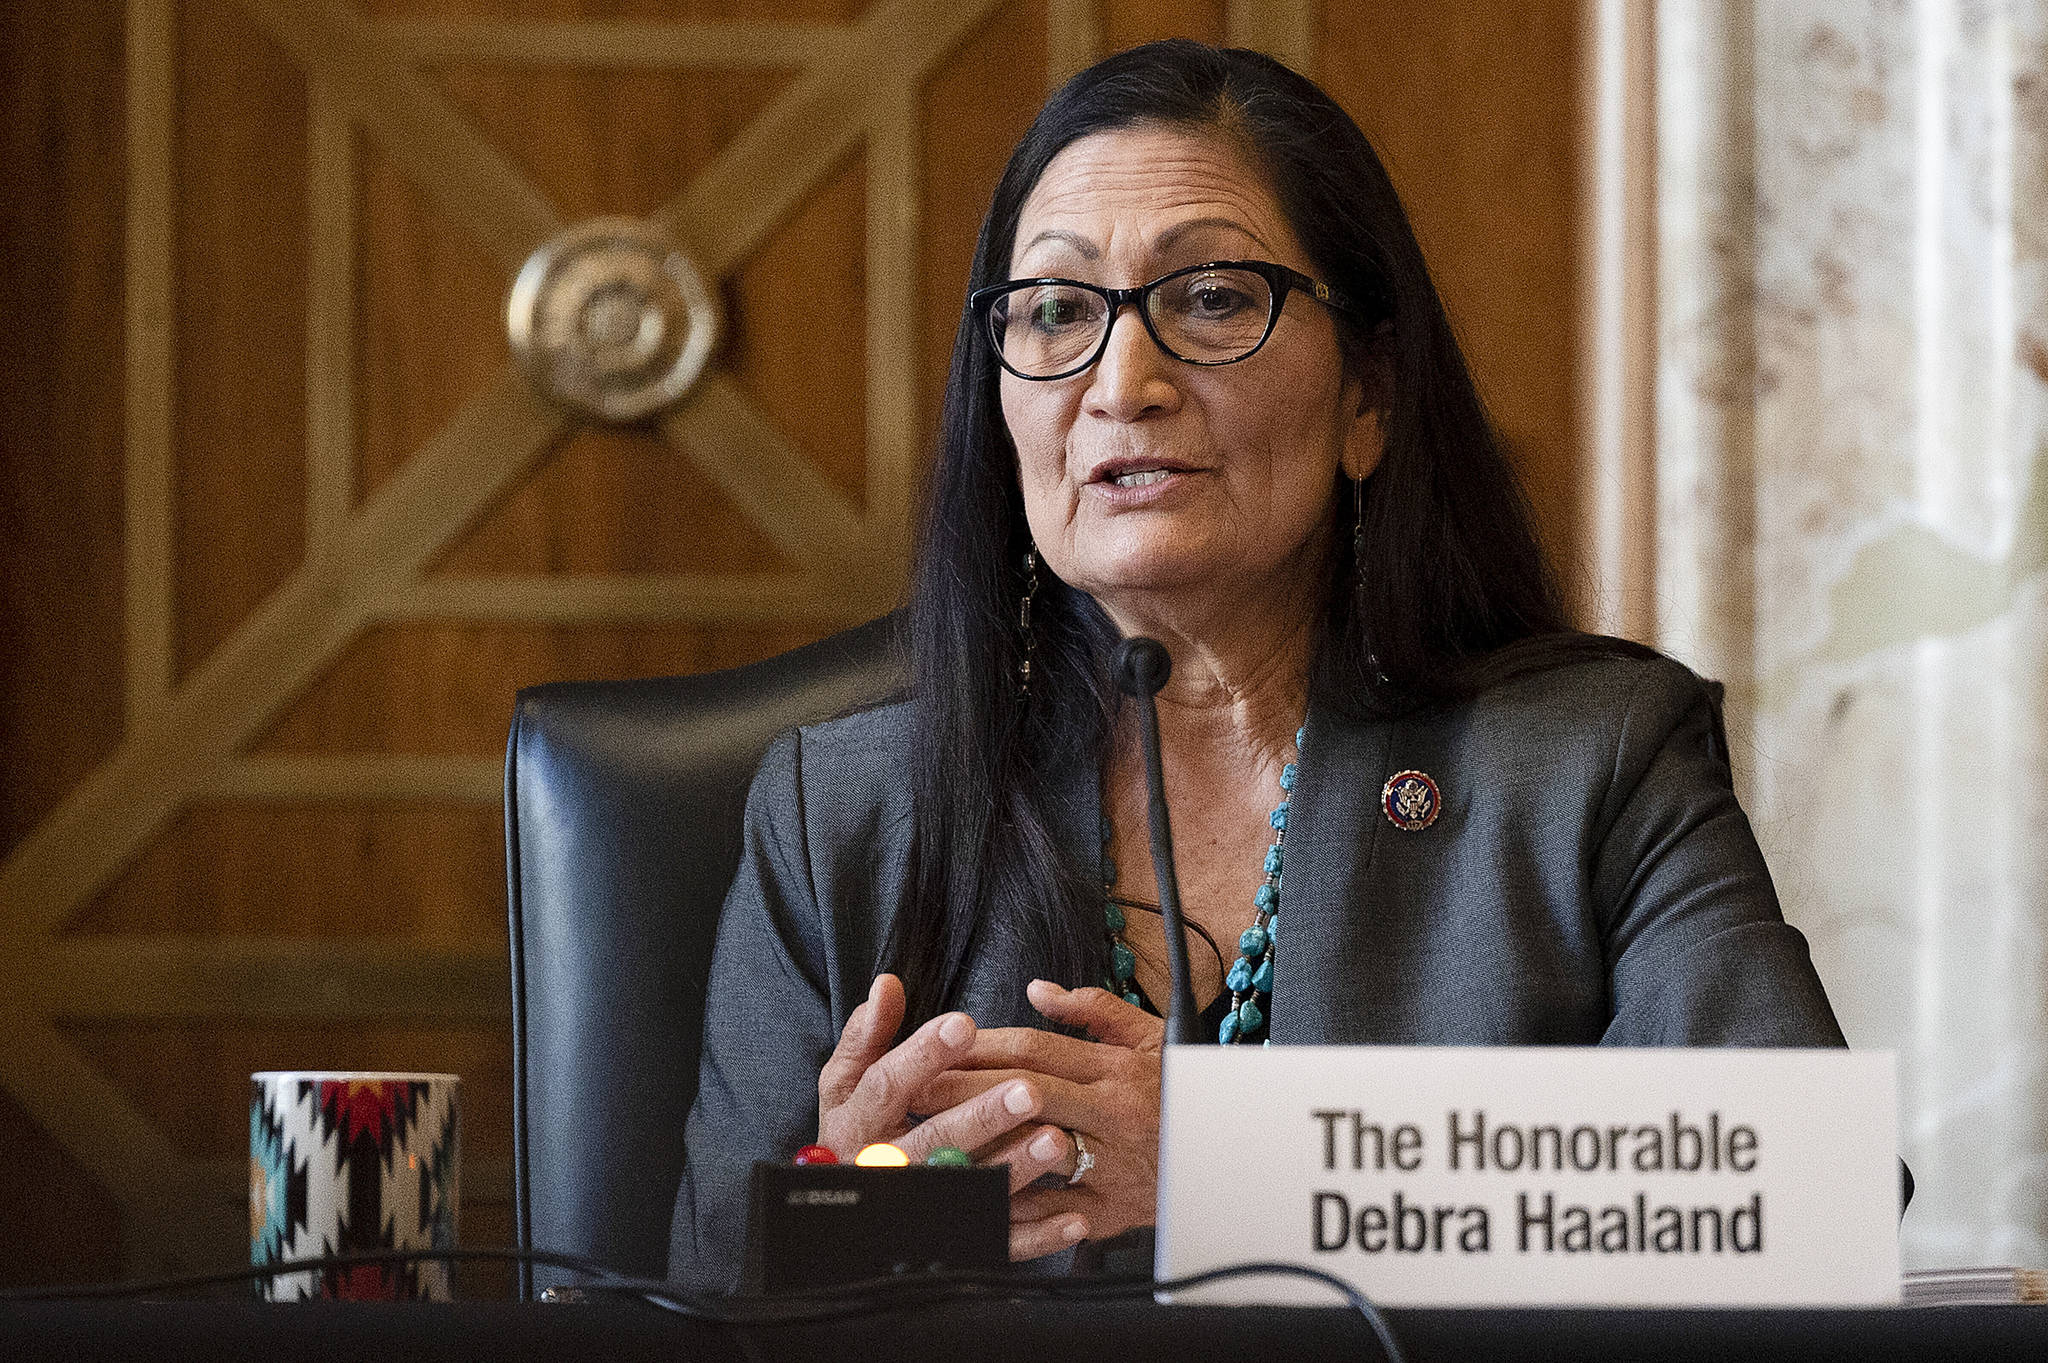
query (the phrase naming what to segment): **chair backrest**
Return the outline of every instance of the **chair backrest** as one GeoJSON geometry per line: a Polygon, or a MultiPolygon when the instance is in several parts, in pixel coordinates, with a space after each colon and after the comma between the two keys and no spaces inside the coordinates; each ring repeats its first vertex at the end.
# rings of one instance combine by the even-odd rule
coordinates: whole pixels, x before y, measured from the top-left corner
{"type": "MultiPolygon", "coordinates": [[[[684,678],[542,685],[518,693],[508,746],[505,789],[514,1047],[514,1202],[520,1246],[584,1255],[637,1275],[661,1277],[666,1271],[670,1215],[682,1168],[684,1123],[695,1092],[706,982],[717,917],[740,856],[744,798],[761,755],[775,734],[884,697],[904,684],[890,616],[751,667],[684,678]]],[[[523,1296],[565,1277],[527,1269],[519,1274],[523,1296]]]]}

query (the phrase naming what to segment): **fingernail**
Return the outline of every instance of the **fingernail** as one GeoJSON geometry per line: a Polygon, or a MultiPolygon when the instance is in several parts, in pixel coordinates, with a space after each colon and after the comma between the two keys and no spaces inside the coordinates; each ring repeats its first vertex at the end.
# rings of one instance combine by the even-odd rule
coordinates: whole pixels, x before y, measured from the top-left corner
{"type": "Polygon", "coordinates": [[[878,1000],[881,989],[881,976],[877,975],[871,984],[870,992],[868,996],[868,1001],[872,1003],[878,1000]]]}
{"type": "Polygon", "coordinates": [[[1048,1162],[1055,1158],[1059,1149],[1058,1137],[1052,1132],[1048,1131],[1041,1134],[1030,1143],[1029,1152],[1035,1159],[1048,1162]]]}
{"type": "Polygon", "coordinates": [[[949,1047],[958,1048],[968,1045],[974,1034],[974,1023],[964,1014],[955,1014],[942,1023],[939,1032],[940,1039],[949,1047]]]}
{"type": "Polygon", "coordinates": [[[1035,1105],[1032,1093],[1027,1084],[1019,1082],[1011,1086],[1004,1095],[1003,1104],[1007,1111],[1014,1115],[1025,1115],[1032,1111],[1035,1105]]]}
{"type": "Polygon", "coordinates": [[[1077,1241],[1083,1238],[1087,1232],[1085,1222],[1078,1220],[1073,1220],[1066,1223],[1062,1229],[1062,1233],[1067,1240],[1077,1241]]]}

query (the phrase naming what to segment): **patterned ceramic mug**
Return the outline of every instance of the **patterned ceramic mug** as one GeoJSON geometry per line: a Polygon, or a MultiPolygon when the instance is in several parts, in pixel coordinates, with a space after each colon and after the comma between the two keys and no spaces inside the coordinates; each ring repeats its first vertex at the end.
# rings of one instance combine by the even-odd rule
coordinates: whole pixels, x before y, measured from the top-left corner
{"type": "MultiPolygon", "coordinates": [[[[445,1074],[303,1071],[251,1075],[251,1257],[255,1266],[330,1255],[455,1248],[459,1195],[459,1077],[445,1074]]],[[[452,1277],[447,1261],[417,1261],[274,1276],[264,1281],[261,1295],[274,1300],[329,1298],[360,1300],[451,1299],[452,1277]]]]}

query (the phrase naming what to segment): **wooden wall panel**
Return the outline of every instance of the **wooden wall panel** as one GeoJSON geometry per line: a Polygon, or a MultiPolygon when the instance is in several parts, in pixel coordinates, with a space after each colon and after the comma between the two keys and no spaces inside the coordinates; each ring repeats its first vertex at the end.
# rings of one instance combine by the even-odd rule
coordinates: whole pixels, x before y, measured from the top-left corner
{"type": "MultiPolygon", "coordinates": [[[[379,20],[408,21],[583,22],[606,25],[663,24],[681,21],[714,22],[726,20],[748,20],[816,24],[852,23],[871,7],[867,0],[778,0],[773,4],[747,0],[363,0],[362,9],[379,20]]],[[[563,51],[560,38],[546,50],[563,51]]]]}
{"type": "Polygon", "coordinates": [[[11,1097],[0,1091],[0,1222],[10,1233],[0,1237],[0,1281],[12,1285],[53,1285],[81,1283],[104,1277],[120,1258],[120,1207],[110,1192],[11,1097]]]}
{"type": "MultiPolygon", "coordinates": [[[[734,273],[727,290],[729,326],[722,361],[783,437],[807,454],[851,503],[862,506],[866,500],[867,468],[866,258],[867,164],[857,155],[818,190],[795,216],[734,273]]],[[[691,515],[692,522],[709,522],[712,517],[691,515]]]]}
{"type": "Polygon", "coordinates": [[[640,428],[608,429],[585,427],[568,436],[504,502],[492,509],[434,565],[435,576],[481,576],[517,573],[641,573],[765,569],[786,565],[777,548],[696,468],[656,432],[640,428]]]}
{"type": "Polygon", "coordinates": [[[647,216],[677,194],[789,84],[795,72],[781,68],[738,72],[600,71],[464,65],[437,69],[437,82],[457,109],[517,164],[567,221],[608,214],[647,216]]]}
{"type": "Polygon", "coordinates": [[[669,625],[596,625],[558,626],[412,623],[373,628],[350,646],[258,745],[263,752],[464,754],[491,760],[502,753],[513,696],[519,687],[574,676],[645,676],[689,673],[737,666],[770,657],[818,637],[816,626],[767,625],[704,627],[669,625]]]}
{"type": "Polygon", "coordinates": [[[1559,566],[1575,579],[1579,434],[1575,371],[1579,317],[1578,206],[1582,201],[1578,72],[1581,6],[1556,0],[1527,4],[1504,0],[1429,6],[1349,0],[1324,7],[1321,77],[1374,140],[1408,209],[1431,268],[1493,416],[1506,436],[1559,566]]]}
{"type": "Polygon", "coordinates": [[[73,923],[73,934],[206,934],[310,938],[333,936],[341,923],[351,936],[413,937],[457,942],[494,939],[504,929],[505,889],[500,819],[493,810],[472,804],[409,800],[368,803],[207,803],[192,806],[73,923]]]}
{"type": "Polygon", "coordinates": [[[467,400],[502,370],[506,354],[499,328],[507,280],[482,240],[450,219],[381,149],[351,137],[361,168],[350,199],[360,205],[350,329],[354,354],[343,358],[354,377],[353,411],[359,430],[350,444],[355,454],[349,504],[378,490],[401,465],[453,419],[467,400]]]}
{"type": "Polygon", "coordinates": [[[963,41],[952,60],[935,70],[925,84],[920,105],[920,149],[925,188],[918,258],[923,321],[920,407],[926,446],[936,429],[981,220],[1005,163],[1043,101],[1047,90],[1047,19],[1044,5],[1022,4],[1001,7],[963,41]]]}
{"type": "MultiPolygon", "coordinates": [[[[463,1075],[465,1114],[510,1110],[509,1048],[500,1026],[382,1025],[312,1026],[209,1024],[66,1023],[63,1034],[120,1083],[186,1158],[215,1162],[240,1161],[245,1175],[250,1124],[246,1104],[194,1103],[192,1095],[247,1091],[248,1075],[261,1070],[295,1068],[319,1069],[438,1070],[463,1075]]],[[[508,1123],[464,1120],[464,1158],[500,1165],[512,1157],[508,1123]]]]}
{"type": "Polygon", "coordinates": [[[323,8],[267,0],[128,0],[133,58],[101,5],[38,6],[7,21],[8,149],[30,174],[10,178],[5,298],[54,342],[4,341],[5,607],[0,746],[0,1004],[0,1078],[0,1165],[49,1171],[50,1199],[0,1178],[0,1210],[87,1207],[96,1224],[10,1245],[0,1282],[63,1262],[73,1275],[215,1265],[241,1256],[245,1074],[289,1066],[453,1068],[468,1080],[465,1236],[480,1244],[508,1239],[509,1112],[499,762],[513,691],[542,679],[697,671],[764,658],[887,607],[902,584],[910,499],[937,414],[975,232],[996,174],[1055,76],[1110,46],[1161,35],[1279,34],[1382,139],[1488,393],[1554,525],[1569,525],[1570,388],[1552,372],[1570,352],[1572,195],[1573,6],[1489,1],[1454,15],[1351,0],[1255,0],[1167,6],[1147,0],[390,0],[323,8]],[[508,367],[500,310],[517,262],[554,229],[603,212],[653,215],[697,255],[728,311],[726,344],[679,414],[642,428],[599,430],[535,401],[508,367]],[[175,607],[175,669],[158,668],[158,595],[175,607]]]}
{"type": "MultiPolygon", "coordinates": [[[[122,437],[124,416],[124,57],[121,9],[92,0],[10,5],[0,16],[0,273],[0,382],[0,858],[7,857],[121,741],[123,725],[122,437]]],[[[101,1276],[120,1260],[120,1204],[98,1175],[9,1092],[0,1093],[0,1284],[57,1284],[101,1276]]]]}
{"type": "Polygon", "coordinates": [[[177,398],[175,405],[176,664],[182,674],[204,659],[299,563],[303,547],[305,415],[307,91],[305,77],[232,0],[183,0],[176,35],[178,61],[176,318],[177,398]]]}
{"type": "Polygon", "coordinates": [[[1228,5],[1221,0],[1109,0],[1103,7],[1102,31],[1105,51],[1113,51],[1164,38],[1186,37],[1220,45],[1228,40],[1228,5]]]}
{"type": "Polygon", "coordinates": [[[122,127],[123,36],[119,9],[89,0],[9,6],[0,20],[0,139],[7,171],[0,185],[0,471],[0,751],[0,856],[12,849],[118,743],[122,728],[123,205],[125,140],[122,127]]]}

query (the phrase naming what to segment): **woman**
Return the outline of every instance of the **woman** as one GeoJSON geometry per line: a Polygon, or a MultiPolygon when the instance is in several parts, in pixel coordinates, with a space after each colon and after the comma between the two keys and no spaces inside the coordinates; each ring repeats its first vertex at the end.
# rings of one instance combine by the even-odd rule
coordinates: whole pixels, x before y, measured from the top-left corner
{"type": "Polygon", "coordinates": [[[1153,635],[1172,655],[1159,723],[1198,996],[1220,1041],[1841,1045],[1801,936],[1782,922],[1755,842],[1733,795],[1713,702],[1698,678],[1643,648],[1570,634],[1519,496],[1386,174],[1355,124],[1318,88],[1264,56],[1172,41],[1113,56],[1055,94],[1012,157],[983,226],[953,366],[910,604],[911,696],[780,738],[763,760],[749,801],[746,853],[721,921],[670,1274],[698,1285],[730,1285],[742,1253],[746,1168],[816,1139],[841,1154],[890,1138],[915,1157],[946,1144],[1011,1168],[1014,1258],[1032,1259],[1150,1224],[1154,1204],[1165,949],[1147,849],[1143,764],[1104,673],[1119,636],[1153,635]]]}

